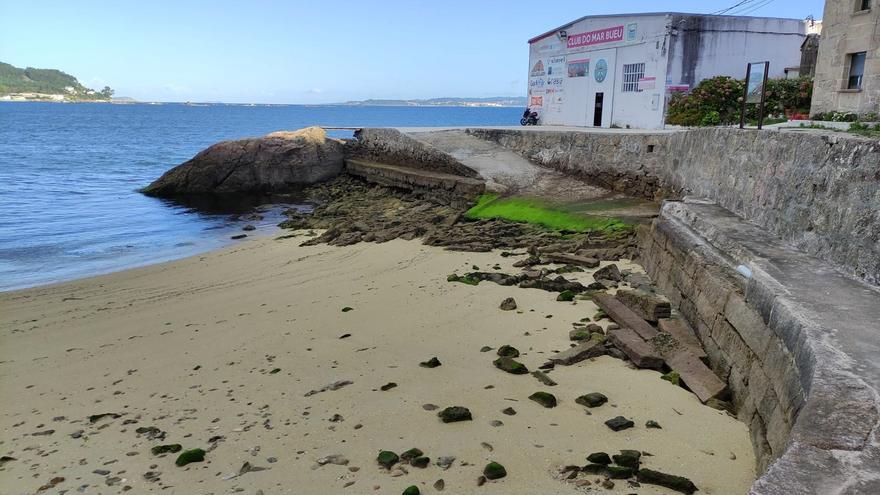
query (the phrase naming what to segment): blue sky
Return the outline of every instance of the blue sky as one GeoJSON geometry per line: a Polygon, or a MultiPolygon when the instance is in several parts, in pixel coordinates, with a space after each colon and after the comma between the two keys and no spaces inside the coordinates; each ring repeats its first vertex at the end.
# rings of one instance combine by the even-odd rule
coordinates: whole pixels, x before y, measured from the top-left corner
{"type": "MultiPolygon", "coordinates": [[[[36,3],[13,0],[0,0],[0,60],[21,67],[58,68],[74,75],[89,87],[113,86],[119,96],[130,96],[141,100],[291,103],[321,103],[370,98],[421,98],[445,96],[475,96],[524,95],[528,38],[585,15],[628,12],[669,11],[712,13],[731,6],[742,0],[667,1],[627,0],[617,2],[573,0],[529,1],[476,0],[292,1],[268,0],[239,1],[170,1],[154,0],[74,3],[45,0],[36,3]]],[[[824,2],[815,0],[747,0],[758,8],[747,15],[821,19],[824,2]]]]}

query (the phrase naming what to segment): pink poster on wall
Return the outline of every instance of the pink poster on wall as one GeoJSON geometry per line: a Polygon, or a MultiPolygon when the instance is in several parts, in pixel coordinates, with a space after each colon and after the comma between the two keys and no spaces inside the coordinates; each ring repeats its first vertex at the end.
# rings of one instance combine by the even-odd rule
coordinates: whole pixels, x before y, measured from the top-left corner
{"type": "Polygon", "coordinates": [[[623,41],[625,29],[623,25],[612,27],[589,32],[570,35],[568,36],[567,45],[569,49],[592,45],[619,41],[623,41]]]}

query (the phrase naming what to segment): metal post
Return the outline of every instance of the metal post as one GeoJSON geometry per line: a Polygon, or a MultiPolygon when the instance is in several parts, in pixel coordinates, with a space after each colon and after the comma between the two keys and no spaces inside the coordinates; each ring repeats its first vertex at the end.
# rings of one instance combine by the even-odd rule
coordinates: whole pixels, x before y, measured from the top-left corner
{"type": "Polygon", "coordinates": [[[744,129],[745,119],[746,103],[748,99],[748,93],[749,81],[751,70],[752,63],[748,63],[747,68],[747,73],[746,73],[744,89],[742,105],[741,106],[740,125],[740,129],[744,129]]]}
{"type": "Polygon", "coordinates": [[[769,72],[769,61],[764,61],[764,73],[762,87],[762,91],[759,112],[758,129],[761,130],[762,128],[764,116],[765,99],[766,95],[768,78],[769,72]]]}

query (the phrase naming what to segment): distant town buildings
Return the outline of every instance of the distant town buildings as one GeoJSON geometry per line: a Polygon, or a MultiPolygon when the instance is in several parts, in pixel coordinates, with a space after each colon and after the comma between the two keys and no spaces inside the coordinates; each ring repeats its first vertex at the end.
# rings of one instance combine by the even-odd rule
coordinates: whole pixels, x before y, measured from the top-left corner
{"type": "Polygon", "coordinates": [[[811,109],[811,114],[838,112],[854,113],[862,115],[880,113],[880,0],[826,0],[824,12],[822,38],[819,45],[811,109]]]}
{"type": "Polygon", "coordinates": [[[788,71],[799,72],[802,62],[801,48],[807,38],[807,24],[804,20],[674,13],[647,13],[583,17],[529,40],[529,107],[540,114],[540,124],[607,127],[662,128],[665,122],[667,97],[673,92],[690,90],[703,79],[721,75],[743,78],[749,62],[770,61],[770,77],[784,77],[788,71]]]}

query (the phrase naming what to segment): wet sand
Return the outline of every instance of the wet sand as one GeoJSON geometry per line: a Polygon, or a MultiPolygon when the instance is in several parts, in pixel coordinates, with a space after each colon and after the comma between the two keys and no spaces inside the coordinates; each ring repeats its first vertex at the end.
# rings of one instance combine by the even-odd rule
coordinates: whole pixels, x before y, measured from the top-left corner
{"type": "MultiPolygon", "coordinates": [[[[746,426],[721,412],[701,405],[695,396],[660,379],[658,372],[632,369],[624,362],[606,356],[550,372],[558,386],[546,387],[530,375],[510,375],[491,366],[496,352],[480,352],[483,346],[513,345],[524,353],[520,360],[534,370],[555,351],[567,349],[570,324],[597,311],[592,302],[557,303],[555,293],[483,283],[477,286],[446,282],[447,274],[500,265],[507,274],[518,257],[503,257],[498,253],[455,253],[404,240],[344,247],[300,247],[302,237],[282,240],[258,239],[196,257],[48,287],[0,294],[0,452],[15,459],[0,466],[0,494],[34,493],[54,479],[57,483],[41,493],[116,494],[130,488],[130,493],[199,494],[241,493],[252,494],[398,493],[415,484],[425,493],[436,493],[433,483],[443,478],[446,494],[615,493],[664,494],[672,491],[647,485],[635,489],[622,480],[611,490],[592,484],[581,488],[556,479],[560,466],[583,463],[590,452],[635,449],[653,454],[642,458],[643,466],[691,478],[704,494],[746,493],[754,477],[754,458],[746,426]],[[375,464],[379,450],[401,451],[418,446],[432,461],[426,469],[407,466],[408,475],[395,476],[375,464]],[[205,462],[175,467],[176,455],[152,456],[151,446],[176,443],[209,450],[205,462]],[[425,405],[469,407],[474,421],[444,424],[425,405]],[[477,487],[477,479],[490,459],[505,465],[508,477],[477,487]],[[588,411],[573,399],[588,392],[604,392],[610,403],[588,411]],[[548,410],[527,398],[541,389],[556,394],[560,406],[548,410]],[[615,433],[602,423],[619,414],[634,420],[636,427],[615,433]],[[344,379],[352,384],[307,396],[309,392],[344,379]],[[135,430],[154,426],[166,434],[162,441],[135,430]],[[512,295],[520,310],[500,311],[499,302],[512,295]],[[316,463],[330,454],[345,457],[347,465],[316,463]],[[433,464],[441,455],[457,458],[447,471],[433,464]],[[418,365],[435,355],[443,364],[431,370],[418,365]],[[245,462],[262,470],[237,475],[245,462]],[[645,429],[647,419],[659,422],[663,429],[645,429]],[[89,415],[116,413],[91,423],[89,415]],[[509,406],[518,412],[512,417],[500,412],[509,406]],[[379,389],[391,381],[398,385],[386,392],[379,389]]],[[[591,281],[589,274],[570,274],[569,278],[591,281]]]]}

